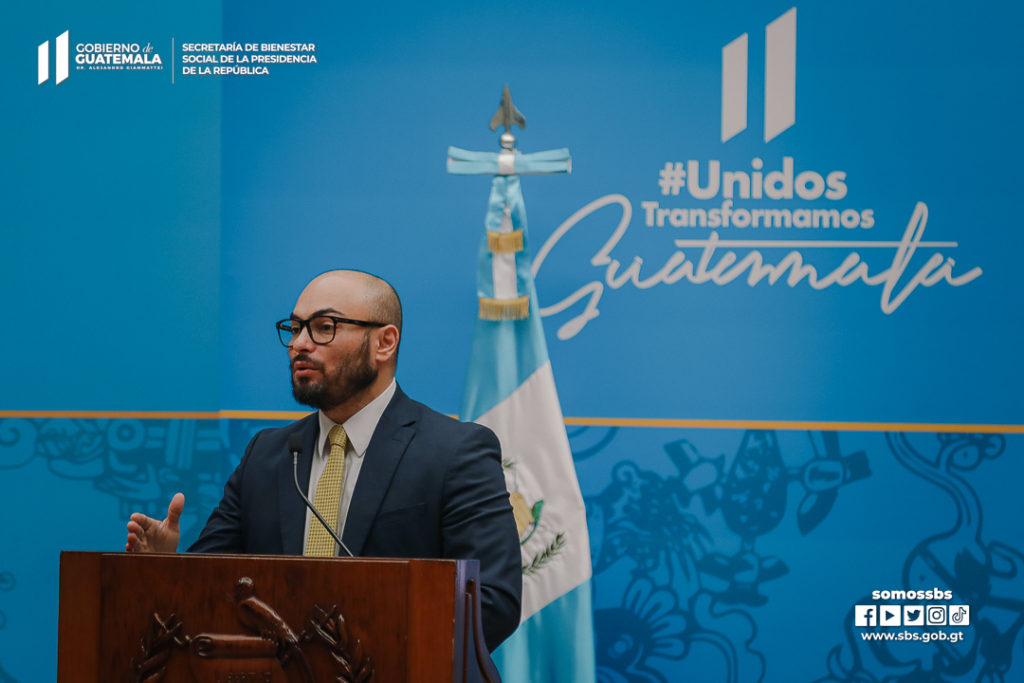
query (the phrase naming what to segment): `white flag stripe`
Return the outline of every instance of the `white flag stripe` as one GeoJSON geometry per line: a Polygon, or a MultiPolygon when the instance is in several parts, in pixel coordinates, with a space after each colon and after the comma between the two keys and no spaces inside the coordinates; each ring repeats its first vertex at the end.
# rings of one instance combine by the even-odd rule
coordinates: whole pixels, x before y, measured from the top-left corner
{"type": "MultiPolygon", "coordinates": [[[[501,300],[514,299],[518,297],[516,266],[516,254],[512,252],[503,252],[501,253],[492,253],[492,280],[494,289],[493,298],[501,300]]],[[[513,229],[509,207],[506,205],[498,231],[502,233],[510,233],[513,229]]]]}
{"type": "Polygon", "coordinates": [[[796,6],[766,25],[765,72],[764,142],[768,142],[795,123],[796,53],[796,6]]]}
{"type": "Polygon", "coordinates": [[[523,546],[523,563],[527,564],[550,544],[553,532],[565,534],[565,544],[542,571],[524,574],[522,620],[527,619],[552,601],[589,579],[592,574],[585,509],[574,467],[550,364],[546,362],[509,396],[475,421],[491,428],[501,441],[504,459],[516,464],[506,472],[510,490],[520,492],[532,507],[539,499],[544,501],[538,526],[548,533],[535,533],[523,546]]]}
{"type": "Polygon", "coordinates": [[[501,300],[513,299],[517,298],[515,253],[508,252],[492,253],[492,272],[494,287],[494,298],[501,300]]]}

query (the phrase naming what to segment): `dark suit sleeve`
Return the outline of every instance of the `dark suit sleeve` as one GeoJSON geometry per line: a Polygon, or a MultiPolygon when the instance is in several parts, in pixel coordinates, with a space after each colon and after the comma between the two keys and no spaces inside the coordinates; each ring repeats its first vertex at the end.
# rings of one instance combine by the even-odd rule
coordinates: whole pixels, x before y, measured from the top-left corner
{"type": "Polygon", "coordinates": [[[500,445],[496,436],[488,428],[470,424],[445,474],[442,517],[442,557],[478,559],[480,564],[482,616],[487,648],[492,651],[518,627],[521,612],[522,570],[519,540],[501,465],[500,445]]]}
{"type": "Polygon", "coordinates": [[[263,432],[259,432],[250,442],[240,463],[229,478],[225,486],[223,496],[218,506],[214,509],[198,539],[189,547],[188,552],[207,553],[220,553],[231,554],[244,552],[244,533],[242,519],[242,482],[244,478],[245,469],[255,445],[263,432]]]}

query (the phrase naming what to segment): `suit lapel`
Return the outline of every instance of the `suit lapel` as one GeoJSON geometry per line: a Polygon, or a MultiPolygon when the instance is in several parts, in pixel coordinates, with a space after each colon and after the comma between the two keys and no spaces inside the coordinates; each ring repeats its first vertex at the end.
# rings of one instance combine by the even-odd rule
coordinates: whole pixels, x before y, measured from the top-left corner
{"type": "MultiPolygon", "coordinates": [[[[278,470],[278,492],[281,527],[282,553],[288,555],[302,555],[303,551],[306,510],[306,505],[295,489],[292,457],[285,447],[278,470]]],[[[298,481],[304,495],[308,490],[312,461],[316,446],[316,439],[318,432],[318,415],[315,413],[303,421],[299,428],[303,435],[303,449],[298,460],[298,481]]]]}
{"type": "Polygon", "coordinates": [[[349,508],[342,539],[355,556],[359,556],[396,470],[415,431],[416,412],[414,402],[404,395],[399,387],[379,420],[366,452],[349,508]]]}

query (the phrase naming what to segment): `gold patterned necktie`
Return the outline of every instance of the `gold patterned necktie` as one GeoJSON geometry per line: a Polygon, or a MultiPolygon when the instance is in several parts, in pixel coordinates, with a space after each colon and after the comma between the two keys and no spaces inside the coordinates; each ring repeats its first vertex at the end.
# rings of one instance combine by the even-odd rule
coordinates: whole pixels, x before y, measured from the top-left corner
{"type": "MultiPolygon", "coordinates": [[[[327,463],[317,484],[314,500],[315,509],[331,524],[332,529],[336,529],[340,503],[340,497],[344,478],[345,454],[348,438],[342,425],[336,425],[330,431],[328,437],[331,447],[327,463]]],[[[315,557],[331,557],[335,555],[335,540],[314,515],[310,520],[309,531],[304,555],[315,557]]]]}

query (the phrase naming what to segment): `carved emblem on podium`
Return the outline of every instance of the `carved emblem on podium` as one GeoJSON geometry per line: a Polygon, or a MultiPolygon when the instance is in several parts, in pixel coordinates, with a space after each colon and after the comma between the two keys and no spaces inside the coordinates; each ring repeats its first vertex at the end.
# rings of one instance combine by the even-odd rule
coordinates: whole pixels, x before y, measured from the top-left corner
{"type": "Polygon", "coordinates": [[[336,605],[326,609],[314,604],[304,630],[297,634],[273,607],[257,597],[254,583],[250,577],[242,577],[234,585],[234,595],[238,621],[250,634],[201,633],[191,636],[185,634],[183,622],[174,614],[165,619],[157,613],[152,614],[148,630],[140,639],[138,653],[132,662],[133,680],[137,683],[161,683],[168,674],[168,668],[173,654],[187,649],[186,663],[192,680],[204,683],[312,683],[325,678],[314,675],[305,647],[324,646],[328,652],[334,681],[338,683],[367,683],[373,680],[374,669],[361,641],[352,633],[336,605]]]}

